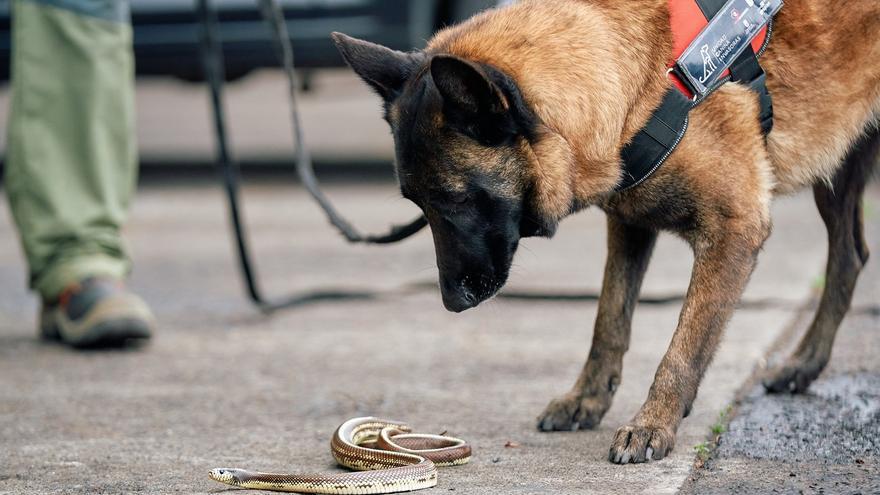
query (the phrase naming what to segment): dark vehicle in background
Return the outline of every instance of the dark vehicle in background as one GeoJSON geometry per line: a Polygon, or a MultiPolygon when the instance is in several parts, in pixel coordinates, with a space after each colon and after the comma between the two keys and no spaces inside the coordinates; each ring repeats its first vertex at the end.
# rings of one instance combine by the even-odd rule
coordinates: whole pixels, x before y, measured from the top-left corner
{"type": "MultiPolygon", "coordinates": [[[[472,14],[496,3],[492,0],[280,0],[286,16],[298,68],[319,68],[341,66],[343,62],[330,41],[329,32],[339,31],[401,50],[420,49],[435,30],[468,17],[472,14]]],[[[195,0],[130,0],[131,5],[137,73],[141,75],[169,75],[188,80],[201,80],[202,76],[199,54],[199,29],[195,15],[195,0]]],[[[268,28],[261,19],[256,0],[213,0],[212,4],[218,10],[228,79],[236,79],[255,69],[278,65],[268,28]]],[[[10,41],[10,0],[0,0],[0,82],[9,78],[10,41]]]]}

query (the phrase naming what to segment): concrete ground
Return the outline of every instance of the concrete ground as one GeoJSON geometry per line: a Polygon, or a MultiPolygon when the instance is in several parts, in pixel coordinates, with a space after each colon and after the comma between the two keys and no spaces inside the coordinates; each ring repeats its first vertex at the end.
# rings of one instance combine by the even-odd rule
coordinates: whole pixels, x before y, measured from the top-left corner
{"type": "MultiPolygon", "coordinates": [[[[643,304],[638,309],[621,389],[603,424],[595,431],[549,434],[537,432],[534,419],[551,398],[568,390],[587,352],[595,306],[593,302],[543,302],[500,298],[458,316],[444,312],[433,284],[436,275],[430,238],[426,233],[400,245],[378,248],[348,246],[329,228],[299,188],[275,181],[246,188],[247,212],[260,259],[260,271],[269,293],[339,288],[377,292],[373,300],[314,303],[270,316],[261,315],[244,300],[233,260],[222,198],[217,187],[202,183],[145,184],[136,200],[127,232],[136,253],[132,286],[153,305],[161,325],[155,341],[143,350],[78,353],[34,340],[35,300],[25,292],[24,268],[4,200],[0,205],[0,401],[0,493],[210,493],[222,488],[205,477],[211,467],[230,466],[289,471],[324,471],[334,469],[327,447],[330,432],[346,418],[367,414],[401,418],[428,432],[448,431],[472,442],[476,453],[470,466],[443,469],[438,490],[471,493],[673,493],[687,480],[694,458],[693,446],[705,439],[712,423],[807,298],[824,258],[824,234],[807,195],[783,199],[774,207],[776,226],[747,295],[704,382],[692,415],[682,423],[674,453],[665,460],[644,465],[614,466],[605,459],[614,430],[628,420],[643,400],[678,317],[679,304],[643,304]]],[[[563,291],[595,293],[599,287],[604,250],[603,217],[592,210],[565,221],[556,240],[527,240],[518,256],[509,291],[563,291]]],[[[328,192],[357,223],[375,229],[415,213],[388,183],[369,186],[332,186],[328,192]]],[[[691,258],[684,243],[667,236],[660,244],[644,290],[646,297],[681,294],[686,286],[691,258]]],[[[872,244],[877,247],[879,218],[872,217],[872,244]]],[[[880,190],[870,192],[875,206],[880,200],[880,190]]]]}

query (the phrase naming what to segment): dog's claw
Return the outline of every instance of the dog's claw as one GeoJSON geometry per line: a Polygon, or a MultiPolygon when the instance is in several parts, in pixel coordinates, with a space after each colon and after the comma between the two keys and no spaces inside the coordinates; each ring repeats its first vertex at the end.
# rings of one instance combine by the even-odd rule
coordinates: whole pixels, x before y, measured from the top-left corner
{"type": "Polygon", "coordinates": [[[674,447],[674,434],[666,428],[635,425],[630,425],[619,428],[616,433],[609,452],[608,460],[616,464],[641,463],[651,460],[659,460],[665,457],[674,447]]]}
{"type": "Polygon", "coordinates": [[[766,390],[770,393],[791,393],[793,394],[805,392],[808,387],[818,376],[824,368],[827,361],[819,358],[809,359],[805,359],[794,356],[787,360],[784,364],[767,372],[762,382],[766,390]]]}
{"type": "Polygon", "coordinates": [[[569,393],[550,402],[543,413],[538,417],[537,426],[540,431],[576,431],[580,429],[591,429],[598,425],[607,409],[606,403],[610,403],[610,399],[606,401],[601,398],[591,396],[583,397],[575,393],[569,393]]]}

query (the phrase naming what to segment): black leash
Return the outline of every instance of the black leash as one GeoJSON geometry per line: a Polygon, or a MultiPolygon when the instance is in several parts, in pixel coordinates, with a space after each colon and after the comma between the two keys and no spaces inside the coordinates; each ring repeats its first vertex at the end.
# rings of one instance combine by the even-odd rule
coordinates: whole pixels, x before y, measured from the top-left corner
{"type": "MultiPolygon", "coordinates": [[[[214,132],[217,139],[217,165],[222,175],[241,273],[244,279],[248,297],[261,310],[265,312],[307,304],[315,301],[369,299],[377,296],[371,292],[330,290],[292,296],[278,300],[270,300],[264,296],[257,279],[256,265],[252,261],[246,228],[241,215],[240,188],[240,169],[230,153],[226,121],[226,113],[223,101],[224,72],[223,51],[217,35],[217,12],[212,7],[209,0],[196,0],[196,10],[201,28],[201,52],[202,64],[211,94],[211,106],[213,113],[214,132]]],[[[324,210],[331,223],[339,229],[350,242],[380,244],[400,241],[420,231],[427,223],[422,217],[406,225],[392,228],[388,234],[377,236],[363,236],[339,215],[319,188],[310,157],[304,143],[295,99],[296,77],[293,68],[293,53],[281,10],[275,0],[261,0],[263,14],[272,25],[290,85],[291,106],[296,142],[296,166],[299,176],[306,188],[324,210]]]]}
{"type": "MultiPolygon", "coordinates": [[[[257,280],[256,268],[251,257],[247,233],[241,214],[240,191],[240,167],[233,159],[229,149],[223,93],[225,79],[223,53],[217,34],[217,13],[208,0],[196,0],[196,6],[201,28],[201,59],[210,90],[217,150],[217,162],[223,179],[241,272],[245,280],[247,293],[251,301],[266,312],[300,305],[317,300],[335,300],[368,299],[374,297],[373,293],[350,291],[327,291],[290,297],[277,301],[271,301],[264,297],[257,280]]],[[[423,216],[405,225],[395,226],[385,235],[361,235],[340,215],[321,191],[314,172],[310,155],[305,145],[298,110],[296,95],[297,81],[294,69],[293,52],[281,8],[276,0],[260,0],[260,6],[264,18],[270,25],[279,55],[288,79],[290,103],[296,149],[296,169],[300,179],[307,190],[325,212],[330,222],[352,243],[388,244],[400,241],[415,234],[428,224],[423,216]]]]}
{"type": "Polygon", "coordinates": [[[262,306],[265,302],[257,285],[250,257],[248,244],[240,214],[239,199],[239,166],[232,161],[228,147],[225,113],[222,97],[223,79],[223,55],[216,37],[217,14],[209,5],[209,0],[197,0],[197,9],[201,23],[201,51],[203,68],[209,83],[213,113],[214,132],[217,138],[217,161],[223,174],[225,189],[228,200],[230,216],[235,234],[241,269],[247,285],[248,294],[251,300],[262,306]]]}
{"type": "Polygon", "coordinates": [[[310,155],[304,141],[301,123],[299,116],[296,91],[299,86],[294,68],[294,56],[283,12],[277,0],[260,0],[261,13],[265,21],[270,25],[282,67],[287,77],[289,101],[296,152],[296,170],[304,186],[326,214],[329,220],[345,237],[351,243],[384,244],[398,242],[418,232],[428,224],[422,215],[408,224],[393,226],[388,233],[381,235],[362,235],[347,221],[341,216],[321,190],[316,179],[310,155]]]}

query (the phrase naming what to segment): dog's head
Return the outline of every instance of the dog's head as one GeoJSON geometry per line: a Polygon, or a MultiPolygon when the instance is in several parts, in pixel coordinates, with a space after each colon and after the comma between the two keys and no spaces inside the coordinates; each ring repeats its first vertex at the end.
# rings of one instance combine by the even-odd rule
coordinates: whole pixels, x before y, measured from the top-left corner
{"type": "Polygon", "coordinates": [[[451,311],[459,312],[472,307],[493,296],[506,281],[513,257],[521,237],[553,235],[557,222],[536,210],[535,183],[528,170],[528,144],[536,131],[536,117],[525,103],[514,81],[493,67],[449,55],[399,52],[334,32],[333,38],[346,61],[383,99],[385,119],[391,127],[396,149],[397,173],[403,195],[421,208],[430,224],[434,240],[444,305],[451,311]]]}

